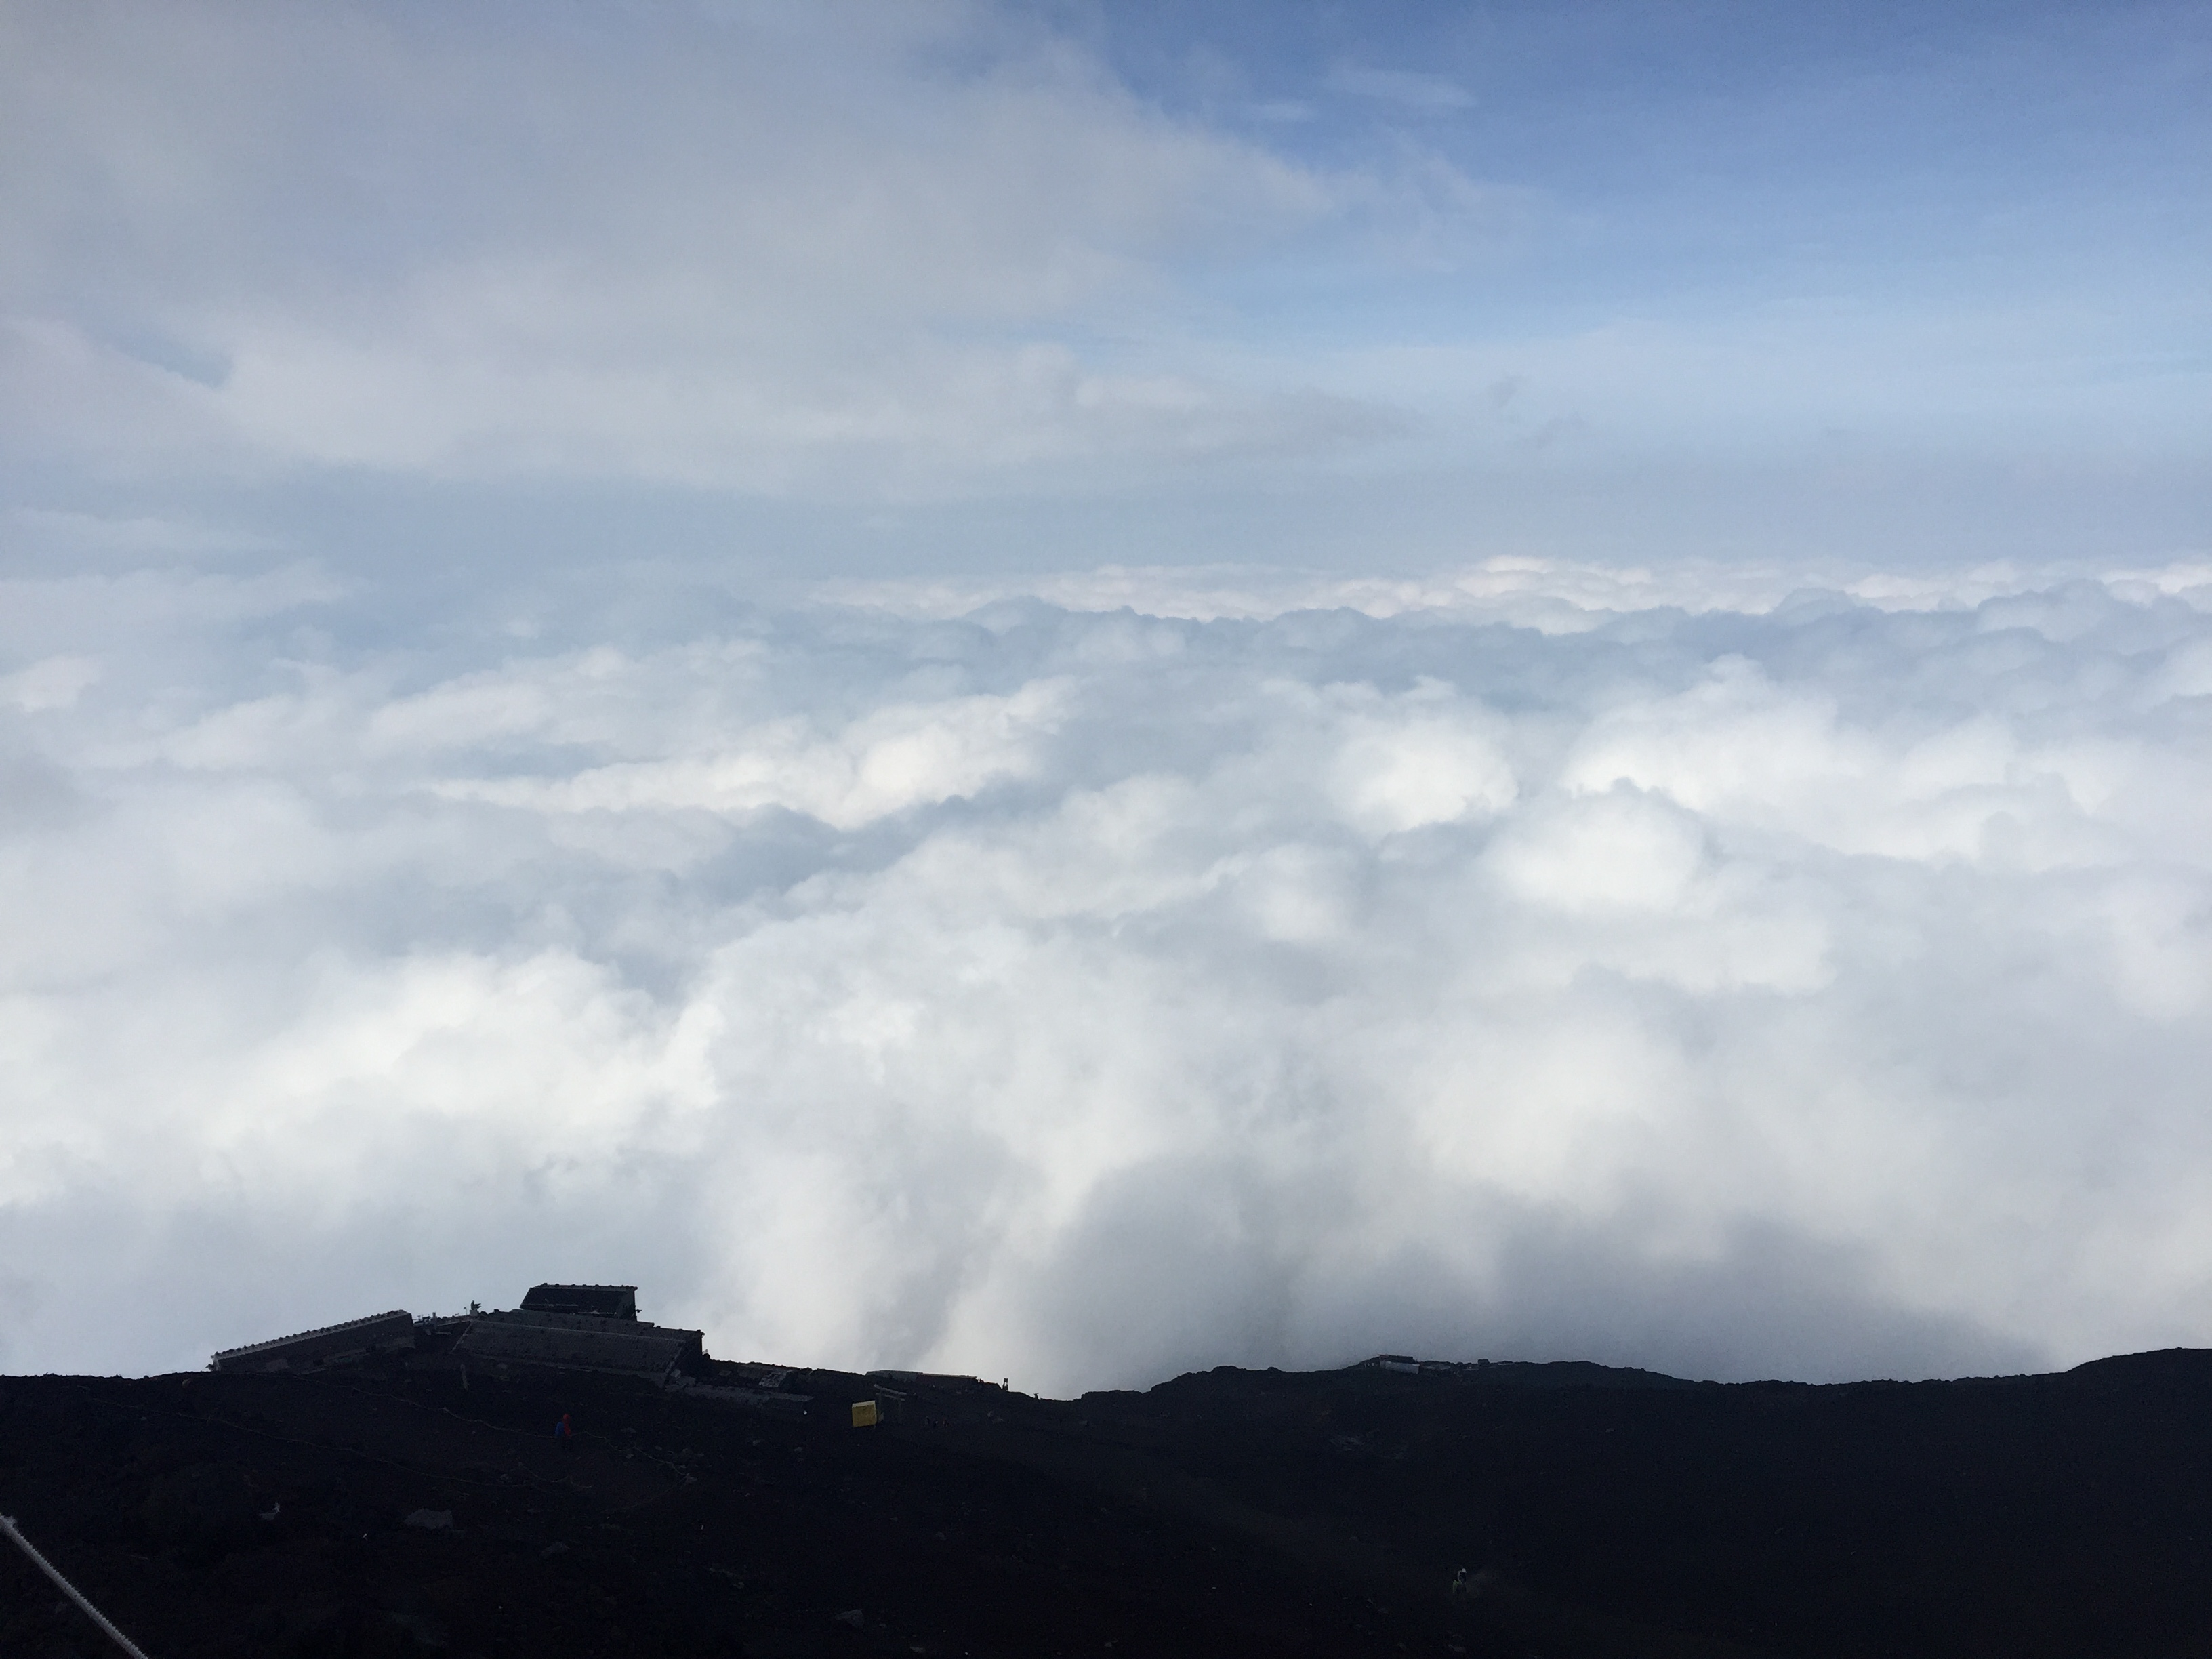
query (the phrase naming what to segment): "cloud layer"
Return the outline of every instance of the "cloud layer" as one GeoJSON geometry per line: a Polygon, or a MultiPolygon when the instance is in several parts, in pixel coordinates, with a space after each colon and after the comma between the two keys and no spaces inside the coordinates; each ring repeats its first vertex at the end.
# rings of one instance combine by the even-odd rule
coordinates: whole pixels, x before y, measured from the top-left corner
{"type": "Polygon", "coordinates": [[[1376,1350],[1625,1360],[1700,1376],[1920,1374],[2015,1368],[2210,1335],[2212,1132],[2200,1096],[2212,1049],[2212,616],[2202,570],[2091,581],[1856,580],[1856,592],[1522,564],[1387,590],[1354,583],[1317,609],[1312,578],[1116,572],[993,594],[878,591],[773,610],[664,594],[657,623],[458,624],[398,649],[359,622],[374,599],[305,572],[17,580],[0,599],[0,1364],[138,1369],[196,1364],[213,1346],[382,1306],[508,1300],[538,1277],[622,1278],[727,1354],[975,1370],[1050,1391],[1140,1381],[1200,1363],[1322,1364],[1376,1350]]]}

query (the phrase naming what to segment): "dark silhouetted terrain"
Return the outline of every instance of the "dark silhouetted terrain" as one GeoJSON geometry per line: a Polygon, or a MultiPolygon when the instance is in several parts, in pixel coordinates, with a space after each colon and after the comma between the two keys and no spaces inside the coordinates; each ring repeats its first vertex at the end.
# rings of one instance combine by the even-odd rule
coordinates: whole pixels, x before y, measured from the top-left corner
{"type": "MultiPolygon", "coordinates": [[[[780,1387],[813,1403],[763,1409],[621,1379],[523,1370],[463,1379],[451,1356],[424,1352],[312,1375],[0,1378],[0,1508],[155,1659],[196,1656],[806,1655],[1413,1655],[2136,1656],[2212,1654],[2212,1352],[2171,1351],[2100,1362],[2063,1375],[1934,1384],[1702,1386],[1592,1366],[1498,1365],[1410,1375],[1370,1368],[1305,1375],[1217,1370],[1136,1392],[1042,1402],[977,1383],[908,1384],[902,1420],[855,1430],[848,1409],[878,1385],[838,1373],[793,1372],[780,1387]],[[550,1433],[565,1411],[579,1432],[567,1454],[550,1433]],[[1449,1586],[1462,1566],[1480,1593],[1455,1602],[1449,1586]]],[[[0,1654],[100,1655],[105,1640],[12,1550],[0,1550],[0,1654]]],[[[708,1382],[750,1382],[753,1374],[713,1366],[708,1382]]]]}

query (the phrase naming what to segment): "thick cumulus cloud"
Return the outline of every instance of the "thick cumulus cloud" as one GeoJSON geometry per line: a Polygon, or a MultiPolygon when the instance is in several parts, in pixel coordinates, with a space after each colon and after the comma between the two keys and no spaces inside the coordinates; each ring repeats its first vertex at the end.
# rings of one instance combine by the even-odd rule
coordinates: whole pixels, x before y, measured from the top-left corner
{"type": "Polygon", "coordinates": [[[2047,584],[1996,575],[1830,589],[1522,564],[1390,588],[1228,572],[1073,577],[1036,595],[882,592],[769,611],[677,599],[651,624],[456,625],[398,651],[349,622],[374,597],[301,572],[18,580],[0,602],[0,1362],[18,1368],[183,1366],[216,1346],[385,1306],[507,1300],[538,1277],[636,1279],[656,1316],[703,1325],[721,1353],[976,1370],[1050,1391],[1146,1380],[1195,1364],[1322,1364],[1380,1349],[1638,1362],[1703,1376],[1996,1370],[2209,1336],[2212,1139],[2201,1090],[2212,1055],[2212,572],[2047,584]]]}

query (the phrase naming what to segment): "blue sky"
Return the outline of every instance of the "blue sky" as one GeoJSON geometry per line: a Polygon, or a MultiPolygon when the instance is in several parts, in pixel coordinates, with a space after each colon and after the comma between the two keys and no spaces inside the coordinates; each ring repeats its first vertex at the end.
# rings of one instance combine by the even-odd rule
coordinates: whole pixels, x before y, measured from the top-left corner
{"type": "Polygon", "coordinates": [[[639,544],[777,575],[1082,565],[1127,556],[1423,568],[1492,555],[2123,562],[2200,548],[2205,511],[2208,24],[2195,6],[1775,9],[1742,6],[919,7],[350,8],[289,21],[181,7],[155,27],[95,6],[19,11],[6,192],[9,545],[15,557],[68,558],[39,513],[179,521],[183,538],[362,558],[348,524],[448,557],[489,522],[502,566],[622,557],[639,544]]]}
{"type": "MultiPolygon", "coordinates": [[[[1872,300],[2083,291],[2086,283],[2137,277],[2181,299],[2204,237],[2202,97],[2208,26],[2198,7],[2038,7],[1464,6],[1175,10],[1114,7],[1101,18],[1106,54],[1142,93],[1201,120],[1236,123],[1313,161],[1376,160],[1409,144],[1433,150],[1475,179],[1543,194],[1571,233],[1532,248],[1526,276],[1492,291],[1518,297],[1514,323],[1841,294],[1872,300]]],[[[1464,286],[1448,328],[1481,325],[1464,286]]]]}

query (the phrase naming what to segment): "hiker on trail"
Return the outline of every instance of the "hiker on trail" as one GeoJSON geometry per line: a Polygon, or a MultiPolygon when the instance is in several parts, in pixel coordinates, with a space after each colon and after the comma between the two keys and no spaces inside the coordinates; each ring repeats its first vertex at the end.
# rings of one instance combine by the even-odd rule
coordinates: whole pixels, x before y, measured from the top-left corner
{"type": "Polygon", "coordinates": [[[573,1428],[569,1414],[564,1413],[555,1426],[554,1437],[562,1450],[573,1454],[574,1443],[573,1428]]]}

